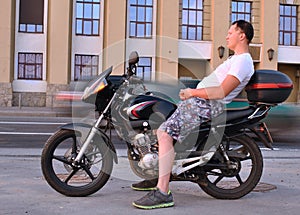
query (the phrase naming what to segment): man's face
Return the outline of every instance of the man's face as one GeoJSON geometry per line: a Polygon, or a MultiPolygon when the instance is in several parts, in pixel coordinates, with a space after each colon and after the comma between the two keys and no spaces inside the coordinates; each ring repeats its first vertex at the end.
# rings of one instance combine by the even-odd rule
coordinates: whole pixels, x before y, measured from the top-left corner
{"type": "Polygon", "coordinates": [[[244,37],[242,37],[244,33],[238,28],[236,24],[234,25],[233,25],[229,28],[228,33],[226,38],[227,46],[230,49],[234,51],[237,45],[241,40],[244,37]]]}

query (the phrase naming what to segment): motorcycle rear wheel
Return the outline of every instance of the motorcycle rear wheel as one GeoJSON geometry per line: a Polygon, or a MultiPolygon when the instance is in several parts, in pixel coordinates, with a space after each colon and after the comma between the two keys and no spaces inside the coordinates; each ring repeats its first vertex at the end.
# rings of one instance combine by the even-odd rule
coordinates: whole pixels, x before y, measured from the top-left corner
{"type": "Polygon", "coordinates": [[[77,197],[87,196],[96,192],[104,186],[108,180],[111,174],[113,165],[113,158],[111,153],[103,141],[101,137],[95,137],[88,147],[82,159],[78,165],[74,165],[73,161],[78,153],[80,148],[80,138],[76,136],[75,132],[71,130],[62,130],[64,129],[58,131],[48,139],[42,152],[41,161],[41,166],[44,177],[50,186],[58,192],[66,196],[77,197]]]}
{"type": "MultiPolygon", "coordinates": [[[[244,135],[231,138],[227,141],[223,141],[222,143],[229,158],[232,163],[236,165],[236,169],[224,168],[211,168],[207,170],[204,178],[206,183],[198,183],[202,190],[211,196],[218,199],[238,199],[246,195],[252,191],[256,186],[258,184],[262,174],[263,168],[263,160],[260,149],[256,143],[248,136],[244,135]]],[[[224,164],[224,158],[218,150],[215,155],[209,163],[214,164],[224,164]]]]}

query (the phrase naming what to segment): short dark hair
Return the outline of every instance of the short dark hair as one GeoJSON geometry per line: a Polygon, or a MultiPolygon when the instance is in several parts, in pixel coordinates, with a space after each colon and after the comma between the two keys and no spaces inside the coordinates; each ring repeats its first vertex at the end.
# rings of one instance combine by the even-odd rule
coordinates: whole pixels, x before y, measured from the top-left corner
{"type": "Polygon", "coordinates": [[[248,41],[249,44],[253,38],[254,34],[254,30],[252,25],[251,23],[244,20],[237,20],[232,23],[232,25],[235,25],[236,24],[239,29],[244,33],[245,33],[246,37],[248,41]]]}

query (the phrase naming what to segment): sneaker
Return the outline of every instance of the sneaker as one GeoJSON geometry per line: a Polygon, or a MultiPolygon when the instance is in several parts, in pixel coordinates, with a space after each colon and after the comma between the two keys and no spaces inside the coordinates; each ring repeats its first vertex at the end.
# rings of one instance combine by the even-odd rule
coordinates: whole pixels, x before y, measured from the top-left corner
{"type": "Polygon", "coordinates": [[[174,203],[172,194],[170,190],[169,190],[167,195],[162,193],[161,192],[157,187],[156,189],[151,191],[143,197],[138,200],[137,200],[132,203],[135,207],[143,209],[150,209],[161,208],[170,207],[174,206],[174,203]]]}
{"type": "Polygon", "coordinates": [[[158,179],[154,179],[152,180],[145,180],[131,185],[131,187],[133,190],[142,191],[150,191],[156,189],[156,184],[157,186],[158,179]]]}

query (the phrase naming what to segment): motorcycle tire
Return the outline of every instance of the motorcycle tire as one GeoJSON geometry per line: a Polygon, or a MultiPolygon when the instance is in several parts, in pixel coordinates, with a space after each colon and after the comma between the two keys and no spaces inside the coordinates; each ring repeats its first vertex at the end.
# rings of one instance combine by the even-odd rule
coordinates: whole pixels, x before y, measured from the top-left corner
{"type": "Polygon", "coordinates": [[[90,195],[96,192],[106,184],[111,174],[113,166],[113,158],[109,149],[103,141],[101,137],[97,136],[92,140],[79,164],[74,165],[73,161],[78,153],[80,148],[80,137],[76,137],[75,131],[61,129],[49,138],[46,143],[42,152],[41,161],[41,165],[43,176],[50,186],[58,192],[64,195],[74,197],[81,197],[90,195]]]}
{"type": "Polygon", "coordinates": [[[256,186],[259,182],[262,174],[263,168],[263,160],[261,152],[257,144],[253,140],[253,139],[246,135],[242,135],[240,136],[233,137],[228,140],[222,142],[230,161],[236,165],[236,168],[220,168],[216,167],[221,163],[224,167],[225,162],[224,158],[221,153],[217,151],[217,152],[210,162],[212,166],[216,163],[215,168],[211,167],[206,172],[204,179],[205,183],[198,183],[204,192],[213,197],[219,199],[238,199],[246,195],[252,191],[256,186]]]}

